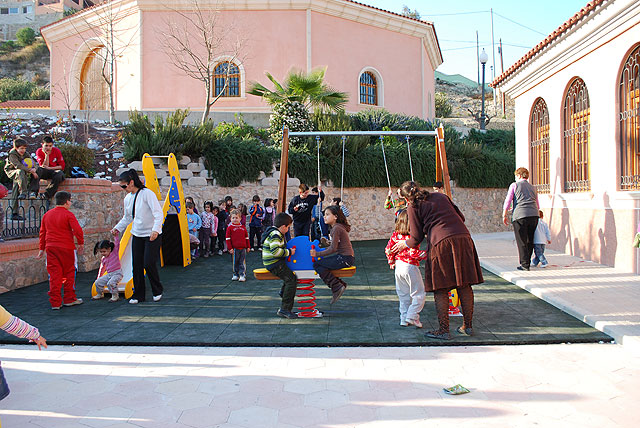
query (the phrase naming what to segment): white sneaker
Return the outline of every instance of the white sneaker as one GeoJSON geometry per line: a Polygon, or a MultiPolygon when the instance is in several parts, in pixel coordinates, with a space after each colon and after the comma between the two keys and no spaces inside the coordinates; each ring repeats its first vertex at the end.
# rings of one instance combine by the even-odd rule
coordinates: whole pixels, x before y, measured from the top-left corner
{"type": "Polygon", "coordinates": [[[239,276],[237,275],[233,275],[232,280],[232,281],[236,281],[239,280],[239,276]]]}
{"type": "Polygon", "coordinates": [[[104,296],[104,294],[99,294],[95,296],[92,296],[92,300],[99,300],[103,298],[104,296]]]}
{"type": "Polygon", "coordinates": [[[422,323],[418,320],[414,320],[408,319],[406,321],[408,325],[413,325],[417,328],[421,328],[423,327],[422,323]]]}
{"type": "Polygon", "coordinates": [[[119,298],[118,294],[113,294],[111,298],[110,297],[109,302],[116,302],[120,299],[119,298]]]}
{"type": "Polygon", "coordinates": [[[136,299],[130,299],[129,302],[131,304],[137,304],[140,302],[136,299]]]}
{"type": "Polygon", "coordinates": [[[548,265],[548,263],[543,263],[545,264],[541,264],[540,267],[542,268],[546,268],[548,265]]]}
{"type": "Polygon", "coordinates": [[[222,254],[223,256],[223,251],[221,250],[219,250],[217,254],[221,256],[222,254]]]}
{"type": "Polygon", "coordinates": [[[156,302],[160,301],[162,297],[162,294],[155,296],[153,296],[153,301],[156,302]]]}
{"type": "Polygon", "coordinates": [[[239,282],[244,282],[246,281],[246,277],[243,275],[239,277],[239,282]]]}
{"type": "Polygon", "coordinates": [[[403,320],[403,321],[400,322],[400,326],[401,326],[405,327],[409,325],[408,324],[407,322],[403,320]]]}

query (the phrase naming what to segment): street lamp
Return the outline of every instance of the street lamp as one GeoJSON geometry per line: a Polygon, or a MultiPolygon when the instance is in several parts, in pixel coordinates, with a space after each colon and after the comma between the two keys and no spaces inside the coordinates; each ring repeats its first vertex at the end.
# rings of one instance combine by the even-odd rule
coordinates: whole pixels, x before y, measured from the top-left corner
{"type": "Polygon", "coordinates": [[[482,89],[481,87],[482,95],[482,102],[480,122],[480,129],[485,131],[485,67],[488,60],[488,56],[483,48],[481,55],[480,53],[479,59],[482,65],[482,89]]]}

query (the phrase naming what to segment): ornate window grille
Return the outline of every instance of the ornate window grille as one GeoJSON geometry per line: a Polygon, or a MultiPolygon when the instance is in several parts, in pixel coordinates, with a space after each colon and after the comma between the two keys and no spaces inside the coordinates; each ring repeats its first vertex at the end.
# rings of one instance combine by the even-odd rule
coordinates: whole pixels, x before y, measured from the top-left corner
{"type": "Polygon", "coordinates": [[[567,92],[564,103],[563,143],[564,149],[564,192],[581,192],[590,190],[589,158],[590,122],[590,108],[587,87],[582,79],[576,77],[571,84],[567,92]]]}
{"type": "Polygon", "coordinates": [[[80,110],[108,110],[108,88],[107,83],[104,77],[104,73],[108,73],[107,64],[105,64],[106,52],[106,48],[103,46],[92,49],[86,58],[82,66],[80,74],[80,110]]]}
{"type": "Polygon", "coordinates": [[[238,66],[229,62],[220,62],[214,69],[214,96],[217,96],[221,94],[222,97],[240,97],[241,94],[240,89],[240,72],[238,66]]]}
{"type": "Polygon", "coordinates": [[[360,77],[360,103],[370,105],[377,105],[377,82],[375,76],[370,72],[364,72],[360,77]]]}
{"type": "Polygon", "coordinates": [[[640,69],[640,45],[634,49],[626,60],[620,77],[619,92],[619,116],[620,170],[620,190],[640,190],[640,184],[640,69]]]}
{"type": "Polygon", "coordinates": [[[536,189],[538,193],[550,193],[550,187],[549,150],[549,113],[546,103],[542,98],[538,98],[534,104],[532,109],[530,125],[530,163],[531,183],[536,189]]]}

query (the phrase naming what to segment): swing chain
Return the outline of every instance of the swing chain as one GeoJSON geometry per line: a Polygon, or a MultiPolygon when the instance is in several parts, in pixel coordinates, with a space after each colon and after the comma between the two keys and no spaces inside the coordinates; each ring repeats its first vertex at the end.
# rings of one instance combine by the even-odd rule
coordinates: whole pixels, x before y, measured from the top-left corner
{"type": "Polygon", "coordinates": [[[389,174],[388,168],[385,151],[384,148],[384,139],[382,135],[380,135],[379,139],[380,139],[383,157],[384,164],[385,166],[386,176],[388,183],[389,191],[391,191],[390,177],[389,174]]]}
{"type": "Polygon", "coordinates": [[[411,136],[407,135],[405,137],[407,144],[408,154],[410,167],[411,177],[411,181],[414,182],[414,176],[412,164],[412,159],[410,147],[410,137],[411,136]]]}
{"type": "Polygon", "coordinates": [[[344,134],[342,137],[342,157],[341,178],[341,190],[340,194],[341,202],[344,198],[344,175],[345,155],[345,151],[346,137],[344,134]]]}

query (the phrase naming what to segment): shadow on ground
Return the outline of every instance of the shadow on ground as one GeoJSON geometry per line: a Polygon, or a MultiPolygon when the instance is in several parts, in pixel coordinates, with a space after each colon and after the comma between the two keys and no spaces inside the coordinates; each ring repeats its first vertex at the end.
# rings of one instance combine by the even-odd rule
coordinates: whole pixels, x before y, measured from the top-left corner
{"type": "MultiPolygon", "coordinates": [[[[386,241],[365,241],[355,243],[357,275],[347,280],[349,287],[339,302],[330,307],[330,291],[319,279],[316,283],[317,308],[324,311],[324,318],[287,320],[274,316],[279,304],[280,281],[257,281],[250,274],[246,283],[231,281],[231,256],[227,255],[198,259],[188,268],[169,266],[161,269],[161,279],[165,288],[163,299],[158,303],[148,302],[130,306],[124,298],[114,304],[104,300],[90,301],[90,289],[97,271],[78,274],[77,283],[78,296],[86,300],[83,305],[51,311],[47,296],[48,284],[42,283],[0,295],[0,302],[7,310],[40,328],[42,334],[53,344],[119,345],[308,346],[476,345],[487,344],[523,344],[612,341],[610,337],[515,286],[486,271],[484,284],[475,287],[474,337],[461,337],[454,332],[462,323],[462,317],[451,317],[452,340],[444,342],[424,338],[424,330],[435,328],[437,323],[432,295],[427,294],[427,302],[421,316],[425,329],[399,326],[399,316],[393,273],[388,267],[383,251],[386,241]]],[[[249,253],[247,260],[248,272],[262,266],[260,253],[249,253]]],[[[25,343],[12,336],[2,334],[0,343],[25,343]]]]}

